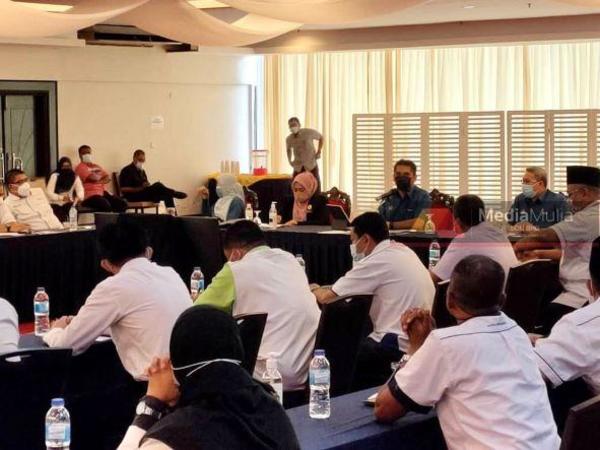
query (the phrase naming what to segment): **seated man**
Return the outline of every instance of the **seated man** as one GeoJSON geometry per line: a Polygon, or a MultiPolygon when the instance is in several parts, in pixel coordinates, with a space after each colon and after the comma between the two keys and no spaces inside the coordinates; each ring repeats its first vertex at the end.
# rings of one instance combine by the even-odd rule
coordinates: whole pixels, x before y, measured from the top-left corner
{"type": "MultiPolygon", "coordinates": [[[[224,249],[228,262],[216,276],[206,290],[198,297],[196,304],[211,305],[234,315],[261,313],[267,313],[268,317],[259,351],[259,358],[267,358],[270,353],[275,353],[282,378],[284,390],[291,391],[303,389],[307,378],[309,362],[313,351],[317,327],[320,317],[320,311],[310,292],[306,274],[293,255],[282,250],[269,248],[266,244],[264,234],[255,223],[245,220],[234,223],[226,232],[224,238],[224,249]]],[[[262,376],[258,371],[258,366],[256,376],[262,376]]]]}
{"type": "Polygon", "coordinates": [[[527,167],[522,180],[522,192],[516,196],[510,210],[509,217],[509,223],[514,226],[518,231],[531,231],[537,229],[547,228],[563,220],[568,215],[569,211],[567,200],[562,194],[550,191],[547,187],[547,174],[544,168],[538,167],[527,167]]]}
{"type": "Polygon", "coordinates": [[[147,395],[140,400],[135,418],[118,450],[146,449],[151,450],[177,450],[284,449],[295,450],[300,448],[293,428],[285,412],[274,397],[271,388],[256,381],[240,366],[244,351],[236,323],[228,314],[207,306],[196,306],[184,312],[175,323],[170,339],[171,359],[156,358],[148,369],[149,379],[147,395]]]}
{"type": "Polygon", "coordinates": [[[104,212],[124,212],[127,208],[127,202],[124,200],[109,193],[106,189],[106,185],[110,183],[110,177],[108,173],[98,165],[92,162],[92,150],[90,146],[86,145],[82,145],[78,150],[79,156],[81,161],[75,169],[76,174],[84,184],[85,198],[81,205],[94,210],[104,212]]]}
{"type": "Polygon", "coordinates": [[[18,350],[19,339],[18,316],[16,310],[9,302],[4,299],[0,298],[0,354],[10,353],[18,350]]]}
{"type": "Polygon", "coordinates": [[[18,231],[19,226],[14,226],[15,222],[21,224],[25,224],[33,231],[58,230],[62,230],[64,227],[55,215],[43,191],[39,189],[32,190],[29,184],[29,180],[26,174],[22,170],[14,169],[8,172],[6,176],[6,181],[9,194],[4,203],[8,211],[2,218],[2,223],[9,225],[10,231],[18,231]]]}
{"type": "Polygon", "coordinates": [[[505,275],[501,266],[487,257],[476,255],[467,257],[457,264],[452,275],[446,299],[448,309],[460,325],[432,331],[433,319],[428,311],[414,310],[402,316],[402,324],[410,339],[409,360],[378,393],[375,408],[375,417],[381,422],[390,422],[405,415],[408,411],[425,412],[435,406],[448,449],[529,449],[559,450],[560,441],[551,411],[545,386],[536,364],[532,347],[526,334],[515,322],[500,312],[504,300],[503,289],[505,275]]]}
{"type": "Polygon", "coordinates": [[[17,223],[13,215],[1,196],[0,197],[0,233],[12,232],[15,233],[25,233],[30,231],[30,227],[28,225],[22,224],[17,223]]]}
{"type": "Polygon", "coordinates": [[[158,182],[150,184],[146,173],[143,167],[146,161],[145,152],[138,148],[133,155],[133,162],[122,169],[119,175],[119,182],[123,196],[129,201],[134,202],[141,202],[145,201],[158,203],[163,200],[167,209],[175,209],[174,198],[181,199],[187,198],[187,194],[173,190],[158,182]]]}
{"type": "Polygon", "coordinates": [[[383,216],[385,220],[391,224],[391,229],[410,229],[414,227],[415,222],[423,212],[431,206],[431,199],[426,191],[415,185],[417,168],[413,161],[402,159],[397,161],[394,167],[394,177],[396,188],[381,196],[382,202],[379,207],[379,213],[383,216]]]}
{"type": "Polygon", "coordinates": [[[485,204],[477,195],[463,195],[458,198],[453,208],[455,228],[460,234],[454,238],[437,264],[430,272],[434,282],[448,280],[457,263],[467,256],[476,254],[487,256],[500,264],[508,277],[509,268],[518,264],[512,245],[503,231],[489,223],[485,221],[485,204]]]}
{"type": "Polygon", "coordinates": [[[367,212],[356,218],[351,225],[352,256],[356,255],[354,268],[341,278],[330,288],[313,287],[313,292],[319,303],[327,303],[336,297],[351,294],[374,294],[370,315],[373,325],[373,331],[363,343],[359,354],[356,372],[359,379],[356,384],[357,388],[373,386],[384,382],[391,373],[390,363],[399,360],[408,348],[408,340],[397,319],[406,311],[412,308],[430,308],[435,294],[435,289],[427,270],[413,250],[402,244],[390,241],[386,223],[380,215],[374,212],[367,212]]]}
{"type": "Polygon", "coordinates": [[[44,336],[44,341],[51,347],[68,347],[73,349],[74,354],[82,353],[101,335],[109,329],[124,368],[137,380],[146,380],[145,371],[154,355],[168,355],[170,334],[177,317],[191,305],[189,292],[178,274],[171,267],[163,267],[151,262],[152,249],[148,245],[148,239],[143,229],[136,225],[127,223],[109,224],[100,232],[99,241],[102,268],[113,275],[97,285],[75,317],[63,317],[53,322],[51,330],[44,336]]]}
{"type": "Polygon", "coordinates": [[[543,314],[544,325],[543,334],[547,334],[555,323],[564,315],[583,306],[587,303],[594,300],[591,296],[587,286],[589,275],[588,270],[592,243],[600,234],[600,171],[597,167],[579,166],[568,166],[567,171],[567,190],[573,212],[572,216],[550,227],[535,232],[520,240],[515,246],[515,252],[520,256],[539,249],[547,249],[551,247],[560,247],[562,251],[562,257],[560,261],[559,278],[564,290],[548,307],[543,314]]]}

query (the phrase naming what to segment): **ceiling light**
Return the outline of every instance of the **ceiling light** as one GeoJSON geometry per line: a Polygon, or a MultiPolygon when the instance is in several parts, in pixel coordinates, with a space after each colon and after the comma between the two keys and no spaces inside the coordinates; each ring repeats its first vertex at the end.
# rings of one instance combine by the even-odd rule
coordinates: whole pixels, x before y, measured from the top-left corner
{"type": "Polygon", "coordinates": [[[476,5],[468,4],[463,6],[463,9],[472,9],[476,8],[476,5]]]}
{"type": "Polygon", "coordinates": [[[46,3],[19,2],[29,7],[51,12],[64,12],[69,10],[73,7],[70,5],[66,5],[46,3]]]}
{"type": "Polygon", "coordinates": [[[191,5],[197,8],[205,9],[214,8],[224,8],[229,6],[218,1],[214,0],[188,0],[191,5]]]}

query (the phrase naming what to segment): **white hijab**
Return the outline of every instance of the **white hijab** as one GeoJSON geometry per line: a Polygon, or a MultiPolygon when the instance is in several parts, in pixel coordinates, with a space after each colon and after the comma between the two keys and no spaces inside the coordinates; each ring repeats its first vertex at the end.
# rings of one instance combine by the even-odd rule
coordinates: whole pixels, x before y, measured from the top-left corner
{"type": "Polygon", "coordinates": [[[245,204],[245,198],[243,188],[240,183],[237,182],[237,178],[231,174],[224,174],[219,177],[217,184],[217,195],[220,197],[215,204],[214,209],[214,215],[222,221],[226,221],[231,202],[237,197],[241,199],[245,204]]]}

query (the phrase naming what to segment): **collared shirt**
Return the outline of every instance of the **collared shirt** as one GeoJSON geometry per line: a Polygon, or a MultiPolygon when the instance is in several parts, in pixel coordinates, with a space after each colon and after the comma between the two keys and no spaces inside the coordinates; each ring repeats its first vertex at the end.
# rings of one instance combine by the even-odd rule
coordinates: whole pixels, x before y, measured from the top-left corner
{"type": "Polygon", "coordinates": [[[419,411],[435,406],[443,433],[449,450],[517,449],[540,450],[558,450],[560,443],[550,406],[545,384],[537,367],[533,350],[526,333],[504,314],[494,316],[474,317],[457,326],[432,331],[422,346],[411,358],[404,367],[397,372],[388,385],[395,398],[406,408],[419,411]]]}
{"type": "Polygon", "coordinates": [[[535,348],[539,368],[544,375],[555,387],[567,381],[582,377],[596,394],[600,394],[600,301],[597,300],[591,304],[564,316],[555,324],[549,336],[536,341],[535,348]]]}
{"type": "Polygon", "coordinates": [[[185,285],[177,273],[171,267],[163,267],[151,262],[145,258],[141,257],[130,260],[124,264],[119,272],[98,284],[69,325],[65,329],[54,328],[44,336],[44,341],[51,347],[71,347],[75,355],[81,353],[93,343],[95,339],[109,329],[123,366],[136,379],[141,380],[146,379],[144,372],[150,364],[153,357],[168,355],[171,330],[178,316],[191,305],[190,295],[185,285]]]}
{"type": "MultiPolygon", "coordinates": [[[[38,188],[32,188],[30,196],[23,198],[10,194],[5,201],[5,203],[14,219],[20,223],[29,225],[32,231],[57,230],[63,229],[63,226],[54,213],[42,189],[38,188]]],[[[9,223],[10,223],[11,217],[8,217],[9,223]]]]}
{"type": "Polygon", "coordinates": [[[60,205],[64,205],[66,203],[63,199],[67,194],[72,202],[76,198],[80,200],[84,200],[85,194],[83,184],[80,178],[77,175],[73,184],[68,191],[60,193],[55,193],[58,176],[57,172],[50,175],[50,178],[46,189],[46,193],[51,203],[60,205]]]}
{"type": "Polygon", "coordinates": [[[307,128],[301,128],[295,136],[292,132],[287,138],[286,141],[288,161],[295,171],[299,172],[303,168],[309,171],[313,170],[317,165],[316,148],[315,150],[314,140],[320,140],[322,137],[321,133],[313,129],[307,128]]]}
{"type": "Polygon", "coordinates": [[[547,228],[563,220],[569,213],[568,203],[564,195],[547,190],[542,195],[534,198],[528,198],[522,193],[516,196],[510,210],[509,221],[511,225],[521,222],[528,222],[539,228],[547,228]]]}
{"type": "Polygon", "coordinates": [[[563,221],[551,227],[556,233],[560,240],[562,252],[559,271],[559,277],[564,290],[553,302],[576,308],[580,308],[588,302],[593,300],[590,295],[587,286],[587,281],[589,277],[589,264],[591,253],[592,243],[600,234],[600,201],[595,201],[582,210],[563,221]]]}
{"type": "Polygon", "coordinates": [[[0,354],[10,353],[18,350],[19,337],[18,320],[18,316],[16,310],[9,302],[4,299],[0,298],[0,354]]]}
{"type": "Polygon", "coordinates": [[[400,323],[400,317],[407,310],[413,308],[430,308],[435,294],[435,288],[427,270],[413,250],[402,244],[385,240],[378,244],[370,254],[360,261],[344,276],[333,285],[332,290],[338,295],[343,296],[351,294],[373,294],[373,300],[370,312],[370,316],[373,323],[373,331],[369,337],[378,342],[388,333],[397,333],[400,350],[406,351],[408,347],[408,337],[402,330],[400,323]]]}
{"type": "Polygon", "coordinates": [[[443,281],[449,279],[455,266],[465,257],[473,255],[481,255],[486,256],[499,263],[504,268],[506,278],[510,268],[518,264],[513,248],[505,233],[487,222],[482,222],[454,238],[441,258],[437,265],[433,268],[432,272],[443,281]]]}
{"type": "Polygon", "coordinates": [[[383,200],[379,207],[379,212],[387,222],[394,222],[418,218],[423,211],[431,206],[431,199],[426,190],[414,185],[409,192],[402,197],[397,189],[389,196],[383,200]]]}
{"type": "Polygon", "coordinates": [[[137,168],[133,161],[132,163],[124,167],[121,171],[119,175],[119,184],[123,187],[128,187],[139,188],[144,186],[144,184],[148,182],[148,178],[146,172],[137,168]]]}
{"type": "MultiPolygon", "coordinates": [[[[292,254],[282,250],[261,246],[250,251],[241,260],[226,264],[205,291],[197,299],[196,304],[205,304],[217,307],[236,316],[244,314],[268,313],[267,321],[259,351],[259,358],[267,358],[270,353],[275,353],[285,390],[295,390],[303,387],[307,379],[308,367],[313,350],[320,314],[314,295],[310,291],[307,276],[292,254]]],[[[254,376],[261,376],[259,366],[254,376]]]]}
{"type": "Polygon", "coordinates": [[[93,196],[103,196],[105,189],[105,184],[99,181],[88,180],[91,174],[96,174],[103,178],[109,175],[100,165],[92,163],[84,163],[82,162],[76,167],[75,172],[83,182],[85,194],[85,200],[93,196]]]}

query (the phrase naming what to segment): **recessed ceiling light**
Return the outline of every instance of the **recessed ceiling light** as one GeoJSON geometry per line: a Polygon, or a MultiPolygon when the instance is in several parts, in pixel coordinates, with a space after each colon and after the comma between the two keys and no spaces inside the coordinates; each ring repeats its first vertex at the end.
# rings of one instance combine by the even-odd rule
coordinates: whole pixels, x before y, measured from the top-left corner
{"type": "Polygon", "coordinates": [[[210,8],[224,8],[229,6],[214,0],[188,0],[191,5],[197,8],[207,9],[210,8]]]}
{"type": "Polygon", "coordinates": [[[464,4],[463,9],[472,9],[476,8],[476,5],[468,4],[469,5],[465,5],[464,4]]]}
{"type": "Polygon", "coordinates": [[[24,2],[20,2],[21,4],[38,9],[50,12],[63,12],[67,11],[73,7],[69,5],[65,5],[46,3],[36,3],[24,2]]]}

